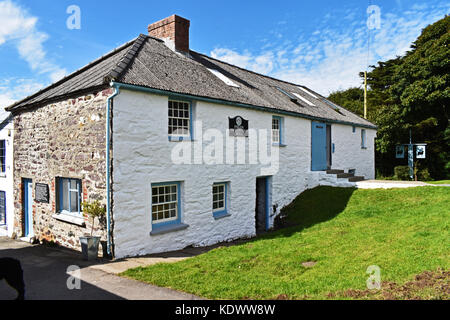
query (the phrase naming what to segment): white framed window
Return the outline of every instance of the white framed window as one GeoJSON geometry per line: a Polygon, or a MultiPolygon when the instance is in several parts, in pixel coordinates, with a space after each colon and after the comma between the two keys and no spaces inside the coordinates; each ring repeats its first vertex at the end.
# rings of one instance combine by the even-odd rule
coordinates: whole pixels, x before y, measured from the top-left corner
{"type": "Polygon", "coordinates": [[[0,226],[2,225],[6,225],[6,194],[4,191],[0,191],[0,226]]]}
{"type": "Polygon", "coordinates": [[[361,147],[362,149],[366,149],[367,148],[366,143],[366,131],[365,129],[361,129],[361,147]]]}
{"type": "Polygon", "coordinates": [[[6,171],[6,141],[4,140],[0,140],[0,173],[5,173],[6,171]]]}
{"type": "Polygon", "coordinates": [[[65,178],[57,178],[57,189],[59,193],[58,198],[58,212],[61,213],[76,215],[81,215],[80,205],[81,203],[81,182],[79,179],[65,178]]]}
{"type": "Polygon", "coordinates": [[[218,183],[213,185],[213,188],[212,192],[213,196],[213,200],[212,205],[214,214],[215,213],[222,212],[226,212],[227,207],[226,204],[227,188],[226,183],[218,183]]]}
{"type": "Polygon", "coordinates": [[[170,222],[176,222],[180,220],[179,207],[179,193],[180,183],[168,183],[166,184],[156,184],[152,185],[152,224],[158,224],[170,222]]]}
{"type": "Polygon", "coordinates": [[[169,137],[180,137],[189,138],[191,135],[191,106],[190,102],[183,101],[169,100],[168,107],[168,131],[169,137]]]}
{"type": "Polygon", "coordinates": [[[277,117],[273,117],[272,120],[272,142],[278,144],[281,142],[280,136],[281,132],[281,119],[277,117]]]}

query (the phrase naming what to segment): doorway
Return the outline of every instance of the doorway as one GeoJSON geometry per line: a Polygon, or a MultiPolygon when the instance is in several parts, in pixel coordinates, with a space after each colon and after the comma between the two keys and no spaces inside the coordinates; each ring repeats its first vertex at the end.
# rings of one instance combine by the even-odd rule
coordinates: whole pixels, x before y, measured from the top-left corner
{"type": "Polygon", "coordinates": [[[312,122],[311,145],[311,171],[323,171],[331,169],[332,163],[332,145],[331,126],[324,123],[316,122],[312,122]]]}
{"type": "Polygon", "coordinates": [[[24,237],[34,237],[33,222],[33,208],[32,185],[32,179],[22,179],[22,184],[23,188],[22,192],[23,196],[22,202],[23,208],[23,231],[24,237]]]}
{"type": "Polygon", "coordinates": [[[270,177],[261,177],[256,179],[256,202],[255,211],[256,233],[259,234],[269,230],[269,210],[270,206],[269,201],[270,189],[270,185],[269,181],[270,177]]]}

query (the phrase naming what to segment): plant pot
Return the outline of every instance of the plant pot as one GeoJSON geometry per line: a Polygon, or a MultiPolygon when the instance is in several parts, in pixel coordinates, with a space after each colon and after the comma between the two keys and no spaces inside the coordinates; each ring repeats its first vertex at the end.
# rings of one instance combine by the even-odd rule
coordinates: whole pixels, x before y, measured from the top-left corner
{"type": "Polygon", "coordinates": [[[100,237],[96,237],[87,236],[83,237],[79,237],[80,241],[82,250],[83,259],[86,260],[94,260],[98,258],[98,251],[100,239],[100,237]]]}

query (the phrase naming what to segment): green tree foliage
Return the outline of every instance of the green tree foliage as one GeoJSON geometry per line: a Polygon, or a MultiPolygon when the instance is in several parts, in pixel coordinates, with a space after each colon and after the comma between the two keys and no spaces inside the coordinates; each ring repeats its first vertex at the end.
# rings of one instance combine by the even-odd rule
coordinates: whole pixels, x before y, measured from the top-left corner
{"type": "MultiPolygon", "coordinates": [[[[391,175],[395,166],[404,164],[395,159],[395,145],[409,143],[409,130],[411,129],[414,142],[427,143],[427,159],[418,161],[419,170],[427,170],[434,179],[444,179],[450,177],[450,129],[449,125],[450,79],[450,17],[447,16],[424,29],[418,39],[412,44],[411,49],[405,56],[378,63],[368,74],[368,119],[376,124],[379,128],[376,144],[377,170],[384,175],[391,175]]],[[[344,91],[332,93],[329,98],[334,102],[360,115],[364,114],[362,99],[363,90],[359,88],[351,88],[344,91]]]]}

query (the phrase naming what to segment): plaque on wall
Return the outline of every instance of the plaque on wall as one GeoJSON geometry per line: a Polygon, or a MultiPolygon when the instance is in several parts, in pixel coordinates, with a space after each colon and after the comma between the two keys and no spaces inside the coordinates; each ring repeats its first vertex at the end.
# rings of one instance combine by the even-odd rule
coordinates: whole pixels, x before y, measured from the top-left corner
{"type": "Polygon", "coordinates": [[[45,203],[49,203],[49,187],[47,184],[37,183],[36,182],[35,189],[35,200],[36,202],[45,203]]]}
{"type": "Polygon", "coordinates": [[[242,118],[242,117],[238,116],[234,118],[229,118],[229,126],[230,136],[239,137],[248,137],[249,121],[242,118]]]}

